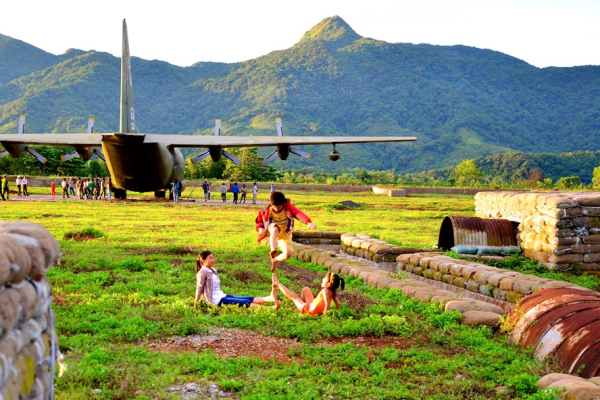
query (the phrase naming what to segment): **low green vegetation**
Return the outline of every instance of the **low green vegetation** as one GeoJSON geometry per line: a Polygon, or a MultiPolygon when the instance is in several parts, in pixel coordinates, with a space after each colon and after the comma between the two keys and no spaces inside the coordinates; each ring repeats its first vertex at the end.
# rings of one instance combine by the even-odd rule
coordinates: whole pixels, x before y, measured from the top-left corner
{"type": "MultiPolygon", "coordinates": [[[[340,399],[372,398],[377,399],[551,399],[556,395],[538,391],[534,384],[541,375],[558,370],[553,365],[536,361],[529,351],[513,347],[503,334],[492,334],[489,329],[465,327],[459,323],[460,314],[442,312],[442,307],[407,299],[400,291],[374,288],[351,276],[347,278],[347,289],[340,293],[342,307],[322,317],[301,317],[287,298],[279,310],[266,309],[210,308],[203,304],[193,309],[195,286],[194,262],[200,250],[213,250],[225,292],[263,297],[271,290],[271,278],[268,266],[268,249],[257,245],[253,226],[257,208],[251,207],[135,202],[56,202],[4,202],[0,206],[4,220],[21,220],[41,223],[61,242],[61,262],[49,270],[60,343],[68,368],[56,383],[57,399],[117,399],[178,398],[170,387],[195,382],[212,382],[238,398],[257,399],[327,398],[340,399]],[[234,329],[243,345],[247,335],[261,335],[262,341],[287,340],[282,351],[257,349],[237,356],[224,356],[216,344],[178,346],[173,337],[196,335],[212,336],[234,329]]],[[[455,195],[392,198],[370,194],[309,192],[288,192],[288,197],[311,217],[320,230],[365,233],[406,246],[429,247],[435,242],[442,218],[447,215],[474,215],[472,197],[455,195]],[[328,206],[349,199],[363,208],[348,210],[328,206]]],[[[295,292],[308,285],[315,294],[326,268],[290,259],[276,271],[280,280],[295,292]]],[[[266,200],[266,193],[259,193],[259,200],[266,200]]],[[[32,192],[48,190],[32,188],[32,192]]]]}

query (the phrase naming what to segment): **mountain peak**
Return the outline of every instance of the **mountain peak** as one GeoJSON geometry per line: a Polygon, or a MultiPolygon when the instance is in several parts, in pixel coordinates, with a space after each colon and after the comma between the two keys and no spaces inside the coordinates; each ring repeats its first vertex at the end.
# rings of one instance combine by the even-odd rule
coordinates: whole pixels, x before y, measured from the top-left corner
{"type": "Polygon", "coordinates": [[[305,33],[300,42],[303,42],[313,40],[319,40],[333,42],[341,42],[344,44],[349,44],[361,38],[343,19],[338,16],[333,16],[323,20],[307,32],[305,33]]]}

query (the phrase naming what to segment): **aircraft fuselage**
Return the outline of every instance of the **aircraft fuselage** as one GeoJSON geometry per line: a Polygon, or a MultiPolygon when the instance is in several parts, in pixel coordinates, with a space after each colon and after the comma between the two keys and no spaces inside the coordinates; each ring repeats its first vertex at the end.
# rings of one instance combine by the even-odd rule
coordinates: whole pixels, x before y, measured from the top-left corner
{"type": "Polygon", "coordinates": [[[158,191],[170,188],[171,183],[175,178],[181,183],[184,173],[184,159],[180,150],[160,143],[143,143],[144,135],[117,135],[113,137],[105,137],[102,143],[103,152],[106,158],[107,165],[116,188],[140,192],[158,191]]]}

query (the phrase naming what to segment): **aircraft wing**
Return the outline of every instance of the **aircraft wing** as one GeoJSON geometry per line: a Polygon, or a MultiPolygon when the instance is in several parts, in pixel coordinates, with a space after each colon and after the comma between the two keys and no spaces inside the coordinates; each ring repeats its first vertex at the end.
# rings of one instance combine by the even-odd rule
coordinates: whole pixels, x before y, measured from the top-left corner
{"type": "Polygon", "coordinates": [[[101,146],[103,135],[99,134],[88,134],[66,133],[53,133],[45,134],[0,134],[0,143],[39,145],[71,146],[94,147],[101,146]]]}
{"type": "Polygon", "coordinates": [[[416,140],[416,137],[366,137],[362,136],[350,137],[342,137],[288,136],[283,137],[277,136],[210,136],[188,135],[171,135],[145,134],[144,143],[162,143],[168,146],[184,148],[211,147],[211,146],[230,147],[262,147],[282,145],[314,145],[333,144],[356,143],[400,142],[416,140]]]}
{"type": "Polygon", "coordinates": [[[367,137],[363,136],[349,137],[327,137],[287,136],[283,137],[275,136],[211,136],[189,135],[141,134],[116,134],[112,133],[102,134],[54,133],[40,134],[0,134],[0,143],[24,144],[33,145],[73,146],[84,147],[99,147],[105,137],[117,138],[130,136],[138,138],[144,136],[143,143],[161,143],[168,146],[183,148],[197,148],[218,146],[223,147],[262,147],[282,145],[311,145],[357,143],[373,143],[414,141],[417,137],[367,137]]]}

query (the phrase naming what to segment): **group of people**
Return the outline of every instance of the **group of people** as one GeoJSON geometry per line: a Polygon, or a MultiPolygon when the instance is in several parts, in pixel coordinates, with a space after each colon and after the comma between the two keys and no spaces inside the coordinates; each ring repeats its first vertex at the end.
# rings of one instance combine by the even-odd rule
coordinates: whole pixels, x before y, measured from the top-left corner
{"type": "MultiPolygon", "coordinates": [[[[233,196],[233,204],[245,204],[248,190],[246,184],[242,184],[242,187],[240,188],[237,183],[234,183],[231,189],[233,196]]],[[[204,193],[205,202],[210,200],[210,184],[205,180],[202,186],[204,193]]],[[[224,181],[219,189],[223,203],[227,201],[227,195],[228,187],[224,181]]],[[[256,181],[253,185],[252,193],[253,197],[252,204],[256,204],[258,189],[256,181]]]]}
{"type": "Polygon", "coordinates": [[[332,272],[327,273],[321,283],[321,289],[316,298],[308,287],[304,287],[299,295],[291,291],[278,280],[275,272],[278,262],[283,261],[290,257],[293,250],[291,233],[296,219],[306,224],[309,229],[316,229],[310,218],[291,203],[282,192],[272,191],[270,197],[269,204],[265,209],[261,209],[255,220],[259,243],[270,245],[270,258],[272,277],[272,287],[269,295],[263,297],[241,296],[225,293],[221,288],[221,282],[217,271],[214,266],[215,262],[214,254],[210,251],[203,251],[198,257],[196,264],[196,291],[194,308],[202,298],[208,304],[214,306],[230,305],[234,304],[247,307],[266,306],[276,309],[280,307],[281,303],[278,298],[278,291],[292,301],[301,314],[319,315],[327,313],[333,302],[338,310],[341,305],[336,295],[338,289],[344,289],[345,283],[344,279],[337,274],[332,272]],[[277,249],[281,250],[281,254],[277,255],[277,249]]]}
{"type": "MultiPolygon", "coordinates": [[[[80,177],[76,180],[71,176],[68,181],[64,177],[61,183],[62,193],[63,199],[70,198],[71,195],[79,197],[79,199],[112,200],[112,191],[113,187],[111,178],[87,178],[81,179],[80,177]]],[[[56,194],[56,185],[53,179],[51,182],[51,196],[54,198],[56,194]]]]}
{"type": "MultiPolygon", "coordinates": [[[[16,185],[18,190],[18,196],[29,196],[27,189],[28,184],[28,180],[26,176],[21,177],[20,175],[17,175],[16,181],[16,185]]],[[[0,196],[3,201],[9,200],[9,181],[6,174],[4,174],[0,182],[0,196]]]]}

